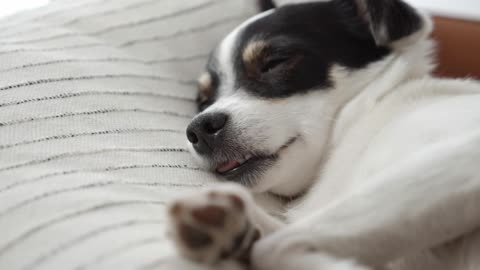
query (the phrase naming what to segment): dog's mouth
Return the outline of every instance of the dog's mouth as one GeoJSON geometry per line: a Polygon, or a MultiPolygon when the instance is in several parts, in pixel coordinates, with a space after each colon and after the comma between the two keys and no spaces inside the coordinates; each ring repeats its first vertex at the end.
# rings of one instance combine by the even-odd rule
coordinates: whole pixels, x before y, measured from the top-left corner
{"type": "Polygon", "coordinates": [[[215,169],[216,173],[222,176],[230,179],[234,179],[240,177],[245,174],[252,173],[258,170],[265,169],[266,165],[271,165],[282,153],[294,143],[295,143],[298,137],[294,137],[288,141],[273,154],[251,154],[253,153],[246,154],[241,158],[233,160],[228,160],[219,164],[215,169]]]}
{"type": "Polygon", "coordinates": [[[216,172],[220,174],[223,174],[234,171],[253,159],[253,155],[249,154],[240,160],[231,160],[224,162],[226,163],[221,164],[216,168],[216,172]]]}

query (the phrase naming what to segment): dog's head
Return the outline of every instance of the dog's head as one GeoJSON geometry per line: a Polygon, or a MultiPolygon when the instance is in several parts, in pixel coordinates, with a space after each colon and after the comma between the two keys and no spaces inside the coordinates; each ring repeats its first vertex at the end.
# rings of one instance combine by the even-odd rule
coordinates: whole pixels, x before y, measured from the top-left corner
{"type": "Polygon", "coordinates": [[[271,191],[286,195],[292,195],[303,190],[316,175],[319,164],[324,156],[336,114],[341,106],[358,93],[357,88],[374,77],[373,67],[396,52],[399,42],[415,42],[414,36],[425,29],[426,22],[418,12],[400,0],[334,0],[329,2],[319,2],[290,5],[266,11],[246,21],[227,36],[212,53],[205,73],[200,77],[198,103],[200,111],[188,127],[187,134],[193,154],[209,169],[229,180],[242,183],[260,192],[271,191]]]}

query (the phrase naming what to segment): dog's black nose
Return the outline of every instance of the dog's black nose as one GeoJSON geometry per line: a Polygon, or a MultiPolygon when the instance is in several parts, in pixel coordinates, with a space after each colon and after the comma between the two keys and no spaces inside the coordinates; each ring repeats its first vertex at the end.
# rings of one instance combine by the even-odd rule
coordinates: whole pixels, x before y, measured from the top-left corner
{"type": "Polygon", "coordinates": [[[210,154],[217,145],[218,145],[219,139],[226,124],[228,119],[227,115],[223,113],[211,113],[209,114],[201,115],[195,118],[190,124],[187,129],[187,137],[194,147],[196,151],[200,154],[210,154]]]}

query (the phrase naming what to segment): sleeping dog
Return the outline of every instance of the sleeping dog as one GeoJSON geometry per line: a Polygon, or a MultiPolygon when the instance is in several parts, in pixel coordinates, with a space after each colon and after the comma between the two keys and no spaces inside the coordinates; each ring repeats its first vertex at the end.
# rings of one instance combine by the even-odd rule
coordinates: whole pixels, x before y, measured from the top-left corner
{"type": "Polygon", "coordinates": [[[251,18],[232,31],[213,51],[204,74],[200,77],[198,102],[200,111],[188,127],[187,135],[192,152],[201,164],[232,184],[224,184],[177,200],[170,206],[171,234],[181,254],[195,261],[210,265],[225,261],[245,261],[251,268],[264,270],[299,269],[351,270],[370,269],[420,270],[480,270],[480,84],[474,81],[437,79],[431,76],[433,43],[428,39],[433,25],[427,16],[400,0],[331,0],[274,7],[271,1],[261,1],[265,11],[251,18]],[[259,194],[272,194],[281,199],[282,205],[260,198],[259,194]]]}

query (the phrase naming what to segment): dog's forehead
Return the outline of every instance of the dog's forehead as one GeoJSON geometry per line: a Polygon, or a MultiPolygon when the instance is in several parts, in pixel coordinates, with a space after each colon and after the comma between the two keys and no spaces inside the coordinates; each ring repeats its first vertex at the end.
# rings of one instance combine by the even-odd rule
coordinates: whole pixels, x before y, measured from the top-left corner
{"type": "Polygon", "coordinates": [[[222,89],[232,89],[235,82],[235,76],[234,63],[235,57],[239,48],[240,40],[243,34],[247,28],[260,20],[269,16],[274,13],[274,10],[270,10],[256,15],[252,17],[240,25],[227,35],[220,44],[212,56],[208,67],[210,71],[216,73],[222,80],[222,89]]]}
{"type": "Polygon", "coordinates": [[[272,37],[284,35],[304,35],[312,34],[312,31],[316,32],[320,31],[319,26],[323,25],[328,26],[334,24],[338,19],[332,14],[331,5],[321,2],[319,3],[313,3],[288,5],[275,9],[269,10],[252,17],[237,27],[224,38],[214,55],[218,63],[222,69],[226,68],[227,61],[239,55],[244,55],[244,51],[252,51],[251,43],[256,43],[252,45],[259,45],[259,42],[265,41],[272,37]]]}
{"type": "Polygon", "coordinates": [[[284,98],[313,91],[331,89],[335,86],[330,77],[331,67],[337,65],[350,69],[360,69],[390,53],[390,48],[382,46],[377,46],[366,24],[357,14],[358,10],[351,7],[346,8],[337,1],[315,2],[289,5],[261,13],[249,19],[240,25],[227,35],[212,54],[207,67],[208,72],[215,80],[215,88],[210,96],[217,100],[223,96],[238,92],[245,92],[250,95],[265,98],[284,98]]]}
{"type": "MultiPolygon", "coordinates": [[[[208,71],[216,75],[220,80],[221,88],[218,92],[224,92],[234,89],[237,73],[235,63],[241,61],[246,64],[253,61],[260,56],[260,51],[269,45],[273,38],[279,37],[306,36],[311,35],[313,31],[319,31],[318,26],[323,24],[327,26],[338,20],[332,14],[330,7],[327,3],[319,2],[321,3],[313,3],[289,5],[274,9],[255,15],[237,27],[224,38],[212,54],[207,67],[208,71]]],[[[328,38],[328,32],[324,35],[328,38]]]]}

